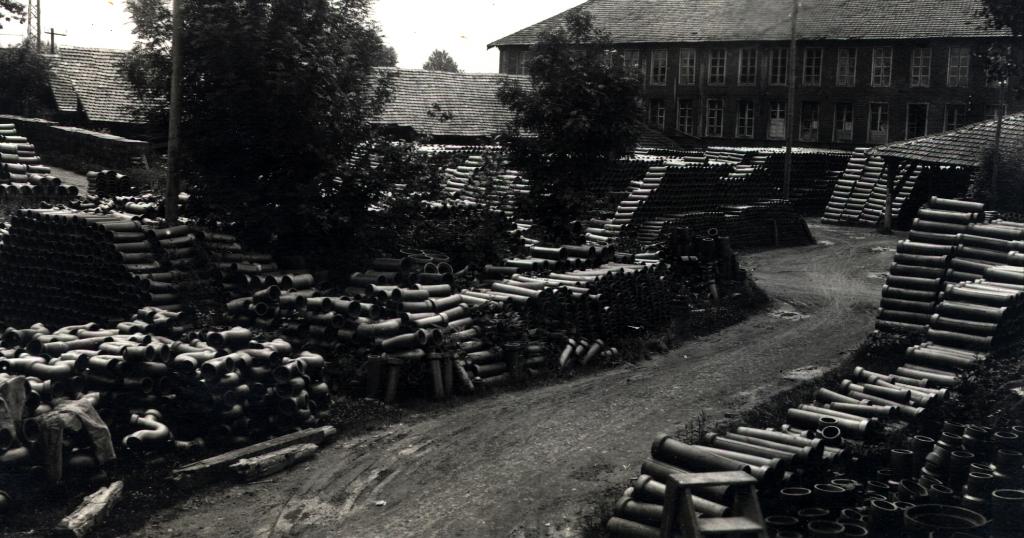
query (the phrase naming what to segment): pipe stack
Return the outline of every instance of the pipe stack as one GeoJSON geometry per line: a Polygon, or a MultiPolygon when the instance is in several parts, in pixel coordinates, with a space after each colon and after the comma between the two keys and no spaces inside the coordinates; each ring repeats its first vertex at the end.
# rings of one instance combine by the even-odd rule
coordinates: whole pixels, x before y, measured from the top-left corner
{"type": "Polygon", "coordinates": [[[1012,263],[1011,260],[1021,258],[1012,254],[1014,252],[1024,252],[1024,224],[1006,221],[996,221],[984,224],[976,223],[969,224],[966,230],[958,236],[957,245],[953,251],[949,269],[946,273],[946,280],[950,282],[960,282],[974,280],[984,276],[988,268],[1000,265],[1021,265],[1012,263]]]}
{"type": "Polygon", "coordinates": [[[262,282],[264,276],[281,274],[271,255],[246,251],[235,236],[229,234],[198,230],[192,230],[197,242],[205,252],[209,262],[218,273],[218,279],[224,291],[231,297],[235,298],[243,296],[252,289],[250,280],[262,282]]]}
{"type": "Polygon", "coordinates": [[[897,243],[897,251],[883,290],[876,329],[884,331],[924,332],[934,310],[960,236],[982,217],[984,206],[979,203],[933,197],[927,205],[921,209],[914,223],[908,240],[897,243]]]}
{"type": "Polygon", "coordinates": [[[136,222],[115,215],[101,215],[54,210],[20,210],[12,216],[10,230],[0,249],[0,316],[9,325],[25,325],[40,321],[58,324],[74,323],[92,319],[107,322],[116,322],[147,303],[148,297],[142,282],[161,278],[161,268],[142,227],[136,222]]]}
{"type": "Polygon", "coordinates": [[[663,327],[670,321],[671,292],[659,265],[614,262],[602,265],[598,268],[528,276],[516,273],[507,278],[492,282],[488,287],[464,291],[463,296],[510,305],[523,313],[531,327],[544,328],[552,332],[568,331],[584,337],[606,339],[631,332],[637,328],[652,329],[663,327]]]}
{"type": "Polygon", "coordinates": [[[89,171],[86,175],[88,184],[87,191],[89,195],[104,197],[130,196],[139,194],[138,188],[131,178],[119,172],[111,170],[102,170],[100,171],[89,171]]]}
{"type": "MultiPolygon", "coordinates": [[[[104,329],[93,323],[50,330],[40,324],[24,330],[9,329],[3,333],[0,366],[0,382],[24,376],[29,386],[24,412],[15,437],[0,433],[0,467],[28,468],[41,460],[40,417],[62,402],[87,397],[113,433],[117,451],[143,452],[198,448],[208,443],[223,446],[247,445],[269,435],[285,433],[316,424],[331,405],[330,391],[323,379],[326,362],[320,354],[296,351],[284,340],[254,342],[251,331],[241,328],[195,334],[188,341],[159,336],[155,332],[180,335],[190,328],[190,321],[182,320],[178,313],[152,308],[141,310],[132,321],[122,322],[114,329],[104,329]]],[[[97,470],[96,458],[88,448],[74,444],[64,459],[66,467],[97,470]]]]}
{"type": "Polygon", "coordinates": [[[23,198],[54,200],[69,200],[78,196],[78,189],[74,186],[63,185],[60,179],[52,175],[50,168],[43,165],[35,150],[35,146],[31,144],[24,137],[18,136],[14,124],[0,124],[0,196],[8,199],[23,198]]]}
{"type": "Polygon", "coordinates": [[[145,305],[160,306],[163,310],[182,311],[184,305],[210,298],[213,274],[208,273],[205,254],[188,226],[153,228],[118,214],[90,213],[56,209],[52,210],[20,210],[11,218],[11,226],[0,251],[0,317],[10,325],[24,325],[40,321],[52,324],[80,323],[84,320],[100,320],[106,323],[115,323],[145,305]]]}

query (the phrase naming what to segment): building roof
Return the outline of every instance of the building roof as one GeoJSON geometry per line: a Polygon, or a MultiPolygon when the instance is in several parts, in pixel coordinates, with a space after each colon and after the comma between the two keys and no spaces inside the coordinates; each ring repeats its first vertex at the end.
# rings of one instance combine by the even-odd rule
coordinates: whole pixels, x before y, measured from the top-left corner
{"type": "Polygon", "coordinates": [[[51,87],[58,109],[62,112],[83,112],[89,121],[109,123],[131,123],[135,122],[129,110],[135,99],[128,82],[120,73],[119,66],[128,51],[120,50],[70,47],[62,47],[51,61],[51,87]]]}
{"type": "Polygon", "coordinates": [[[374,121],[381,124],[395,125],[414,129],[419,134],[432,137],[489,137],[500,133],[513,117],[512,111],[499,102],[496,94],[502,80],[513,79],[525,83],[529,83],[529,77],[493,74],[479,74],[385,68],[378,68],[379,71],[394,74],[391,101],[385,105],[385,109],[374,121]]]}
{"type": "MultiPolygon", "coordinates": [[[[590,0],[580,5],[594,16],[596,26],[609,32],[613,43],[668,43],[691,42],[768,41],[790,40],[792,0],[590,0]]],[[[1008,37],[1010,31],[990,29],[980,11],[983,0],[803,0],[798,19],[798,35],[800,39],[843,40],[1008,37]]],[[[543,31],[557,28],[567,11],[495,41],[488,46],[533,45],[543,31]]]]}
{"type": "MultiPolygon", "coordinates": [[[[986,151],[995,144],[996,121],[992,120],[973,124],[937,135],[926,136],[869,149],[869,154],[948,165],[969,166],[976,166],[980,164],[986,151]]],[[[1004,117],[999,149],[1006,152],[1020,152],[1024,146],[1024,112],[1004,117]]]]}

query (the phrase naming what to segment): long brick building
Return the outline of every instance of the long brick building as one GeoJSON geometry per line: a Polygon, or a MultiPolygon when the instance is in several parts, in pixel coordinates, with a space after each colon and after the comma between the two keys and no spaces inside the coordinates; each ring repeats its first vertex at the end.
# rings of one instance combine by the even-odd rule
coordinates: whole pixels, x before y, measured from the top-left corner
{"type": "MultiPolygon", "coordinates": [[[[1010,46],[1019,59],[1024,49],[1007,31],[991,28],[980,12],[981,0],[803,0],[797,26],[797,94],[795,111],[787,110],[787,87],[792,0],[591,0],[581,5],[612,38],[615,57],[642,78],[651,124],[671,135],[687,135],[706,139],[708,143],[771,144],[785,140],[786,115],[795,113],[795,140],[802,145],[851,146],[886,143],[944,131],[995,116],[1000,101],[1009,112],[1024,109],[1024,102],[1013,95],[1020,81],[1007,81],[1004,92],[989,78],[980,55],[991,46],[1010,46]]],[[[560,14],[491,43],[500,49],[500,73],[523,74],[530,47],[544,30],[558,26],[565,14],[560,14]]]]}

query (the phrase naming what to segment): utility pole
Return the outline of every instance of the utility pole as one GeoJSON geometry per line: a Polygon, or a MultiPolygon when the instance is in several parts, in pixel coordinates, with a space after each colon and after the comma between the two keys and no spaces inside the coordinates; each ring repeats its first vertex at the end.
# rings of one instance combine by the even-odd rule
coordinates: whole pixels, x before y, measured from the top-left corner
{"type": "Polygon", "coordinates": [[[786,148],[784,164],[783,197],[789,200],[791,187],[794,131],[795,124],[796,92],[797,72],[796,68],[797,60],[797,28],[800,0],[793,0],[793,7],[791,17],[791,26],[790,47],[788,63],[788,101],[786,115],[786,148]]]}
{"type": "Polygon", "coordinates": [[[36,30],[35,34],[36,36],[36,41],[37,51],[42,52],[42,41],[41,18],[41,6],[42,0],[36,0],[35,4],[36,6],[36,18],[35,16],[36,30]]]}
{"type": "Polygon", "coordinates": [[[50,38],[50,54],[52,55],[56,54],[55,41],[55,36],[66,36],[66,34],[55,33],[55,29],[51,28],[48,33],[50,38]]]}
{"type": "Polygon", "coordinates": [[[999,81],[999,97],[996,114],[996,127],[994,139],[994,152],[992,166],[991,189],[990,201],[994,201],[998,199],[998,187],[999,165],[1002,157],[1001,146],[1001,137],[1004,118],[1005,97],[1006,79],[999,81]]]}
{"type": "Polygon", "coordinates": [[[27,14],[26,25],[27,31],[26,38],[31,42],[33,35],[33,20],[34,0],[27,0],[27,14]]]}
{"type": "Polygon", "coordinates": [[[173,29],[172,42],[172,66],[169,111],[169,122],[167,155],[168,161],[168,174],[165,201],[165,216],[168,225],[172,225],[177,222],[178,214],[178,199],[180,187],[179,158],[180,142],[179,133],[181,118],[181,100],[183,68],[183,13],[182,0],[172,0],[173,29]]]}

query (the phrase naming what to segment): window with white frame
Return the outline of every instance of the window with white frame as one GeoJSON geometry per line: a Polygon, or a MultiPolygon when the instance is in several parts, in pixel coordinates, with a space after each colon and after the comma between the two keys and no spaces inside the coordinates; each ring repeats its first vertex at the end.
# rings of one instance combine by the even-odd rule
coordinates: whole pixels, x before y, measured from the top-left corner
{"type": "Polygon", "coordinates": [[[780,140],[786,138],[786,103],[782,101],[774,101],[769,103],[769,112],[768,139],[780,140]]]}
{"type": "Polygon", "coordinates": [[[872,143],[884,143],[888,141],[889,133],[889,107],[887,103],[869,103],[869,118],[868,141],[872,143]]]}
{"type": "Polygon", "coordinates": [[[755,104],[751,101],[739,101],[737,105],[736,118],[736,138],[753,138],[755,125],[755,104]]]}
{"type": "Polygon", "coordinates": [[[931,65],[931,57],[932,59],[931,49],[927,47],[919,47],[912,50],[911,62],[910,83],[910,87],[930,87],[931,65]]]}
{"type": "Polygon", "coordinates": [[[757,49],[752,47],[740,49],[739,56],[738,85],[750,86],[755,85],[757,81],[757,62],[758,58],[757,49]]]}
{"type": "Polygon", "coordinates": [[[893,51],[892,47],[874,47],[872,51],[871,86],[876,87],[889,87],[891,83],[893,51]]]}
{"type": "Polygon", "coordinates": [[[956,129],[963,125],[964,125],[967,111],[966,105],[960,104],[948,104],[945,108],[944,131],[948,131],[956,129]]]}
{"type": "Polygon", "coordinates": [[[966,47],[950,47],[948,55],[947,82],[947,87],[967,87],[969,83],[970,48],[966,47]]]}
{"type": "Polygon", "coordinates": [[[800,126],[799,137],[801,141],[808,142],[817,142],[819,139],[820,117],[820,104],[817,102],[804,102],[801,107],[800,126]]]}
{"type": "Polygon", "coordinates": [[[692,48],[685,48],[680,49],[679,64],[679,85],[692,85],[696,84],[697,73],[696,50],[692,48]]]}
{"type": "Polygon", "coordinates": [[[650,123],[662,129],[665,127],[666,113],[666,109],[665,102],[660,99],[652,99],[649,106],[650,114],[650,123]]]}
{"type": "Polygon", "coordinates": [[[708,57],[708,85],[724,85],[726,81],[726,59],[727,57],[725,49],[710,49],[708,57]]]}
{"type": "Polygon", "coordinates": [[[805,50],[804,58],[803,83],[806,86],[821,86],[823,59],[823,48],[809,48],[805,50]]]}
{"type": "Polygon", "coordinates": [[[854,87],[856,84],[856,73],[857,49],[853,48],[839,48],[837,54],[836,85],[842,87],[854,87]]]}
{"type": "Polygon", "coordinates": [[[770,48],[769,57],[769,85],[787,85],[788,67],[788,49],[781,48],[770,48]]]}
{"type": "Polygon", "coordinates": [[[663,49],[652,51],[651,71],[650,80],[652,85],[663,86],[667,83],[668,63],[668,51],[663,49]]]}
{"type": "Polygon", "coordinates": [[[851,103],[837,103],[835,110],[835,128],[834,137],[836,142],[852,142],[854,137],[854,105],[851,103]]]}
{"type": "Polygon", "coordinates": [[[684,134],[694,136],[696,120],[694,104],[693,100],[678,100],[677,117],[677,129],[684,134]]]}
{"type": "Polygon", "coordinates": [[[722,99],[714,98],[706,100],[706,126],[705,137],[722,137],[724,128],[724,103],[722,99]]]}

